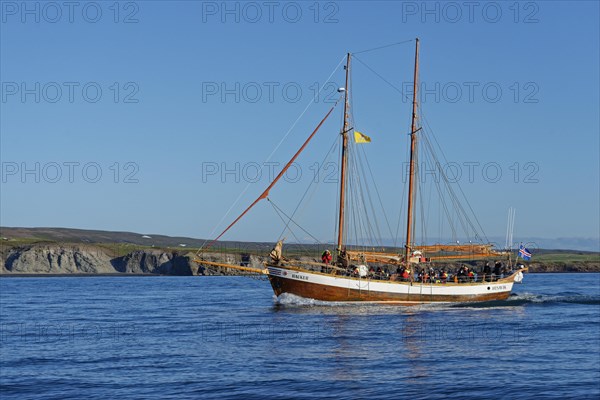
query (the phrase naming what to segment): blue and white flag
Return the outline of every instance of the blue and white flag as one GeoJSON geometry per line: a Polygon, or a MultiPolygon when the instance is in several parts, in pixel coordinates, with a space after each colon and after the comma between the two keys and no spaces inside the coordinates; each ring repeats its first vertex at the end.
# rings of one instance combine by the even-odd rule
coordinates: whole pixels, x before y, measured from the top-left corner
{"type": "Polygon", "coordinates": [[[519,255],[523,260],[528,261],[530,260],[532,255],[531,254],[529,250],[522,245],[520,245],[519,250],[519,255]]]}

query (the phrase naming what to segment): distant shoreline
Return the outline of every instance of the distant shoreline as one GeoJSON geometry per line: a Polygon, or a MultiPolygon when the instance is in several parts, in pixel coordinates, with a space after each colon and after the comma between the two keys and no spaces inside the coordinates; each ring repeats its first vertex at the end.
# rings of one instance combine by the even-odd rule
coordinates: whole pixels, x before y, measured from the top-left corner
{"type": "MultiPolygon", "coordinates": [[[[141,235],[137,233],[81,230],[62,228],[16,228],[0,227],[0,277],[72,277],[175,276],[211,275],[245,275],[225,267],[208,267],[195,261],[205,241],[198,239],[152,235],[141,235]]],[[[550,249],[535,249],[531,261],[515,260],[513,255],[513,262],[521,262],[529,267],[529,273],[600,272],[600,252],[550,249]]],[[[255,268],[263,268],[274,243],[256,242],[221,242],[208,251],[202,251],[202,258],[217,264],[248,265],[255,268]]],[[[320,263],[320,256],[327,244],[304,245],[289,243],[284,247],[284,256],[320,263]]],[[[481,271],[484,260],[465,259],[445,263],[444,267],[456,271],[461,264],[468,264],[481,271]]],[[[396,247],[385,247],[384,251],[394,253],[404,251],[396,247]]]]}

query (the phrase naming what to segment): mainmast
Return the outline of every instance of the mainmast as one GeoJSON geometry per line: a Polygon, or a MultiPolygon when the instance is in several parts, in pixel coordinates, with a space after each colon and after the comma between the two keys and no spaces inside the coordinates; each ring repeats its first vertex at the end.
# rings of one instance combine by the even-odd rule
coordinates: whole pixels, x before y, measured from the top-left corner
{"type": "Polygon", "coordinates": [[[351,54],[348,52],[347,57],[345,85],[344,121],[342,132],[342,144],[341,167],[340,190],[339,218],[337,247],[338,255],[343,246],[344,222],[345,202],[345,186],[346,180],[348,136],[349,124],[349,80],[350,68],[351,54]]]}
{"type": "Polygon", "coordinates": [[[411,134],[410,160],[409,173],[409,187],[408,200],[407,223],[407,228],[405,252],[406,265],[409,265],[414,225],[414,212],[415,188],[415,159],[417,123],[417,99],[418,77],[418,63],[419,41],[417,37],[416,40],[414,74],[413,83],[413,106],[412,111],[411,134]]]}

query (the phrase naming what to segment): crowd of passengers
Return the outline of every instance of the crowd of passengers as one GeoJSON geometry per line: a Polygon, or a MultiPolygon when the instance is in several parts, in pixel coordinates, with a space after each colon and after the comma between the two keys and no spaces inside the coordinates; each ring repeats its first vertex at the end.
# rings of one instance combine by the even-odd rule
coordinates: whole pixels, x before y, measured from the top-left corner
{"type": "MultiPolygon", "coordinates": [[[[412,277],[412,281],[427,283],[445,283],[449,282],[464,283],[486,281],[495,281],[509,275],[511,273],[503,263],[496,261],[493,270],[487,262],[478,274],[474,267],[463,265],[454,271],[448,271],[444,268],[422,267],[417,267],[415,273],[412,277]]],[[[402,266],[398,266],[395,271],[390,272],[389,267],[379,267],[375,268],[371,266],[368,271],[367,277],[376,280],[411,281],[411,275],[412,271],[402,266]]],[[[350,272],[351,276],[357,277],[360,273],[355,266],[350,272]]]]}
{"type": "MultiPolygon", "coordinates": [[[[416,271],[412,271],[403,266],[399,266],[394,270],[387,266],[374,268],[370,266],[366,275],[362,274],[358,266],[351,265],[346,268],[346,276],[361,277],[377,280],[408,281],[428,283],[442,283],[453,282],[458,283],[481,282],[481,281],[490,282],[495,281],[511,274],[513,270],[509,270],[501,261],[495,261],[493,269],[488,261],[478,273],[475,268],[467,265],[463,265],[455,271],[448,271],[444,268],[422,267],[415,267],[416,271]]],[[[325,254],[321,260],[327,264],[331,264],[331,260],[330,256],[325,254]]]]}

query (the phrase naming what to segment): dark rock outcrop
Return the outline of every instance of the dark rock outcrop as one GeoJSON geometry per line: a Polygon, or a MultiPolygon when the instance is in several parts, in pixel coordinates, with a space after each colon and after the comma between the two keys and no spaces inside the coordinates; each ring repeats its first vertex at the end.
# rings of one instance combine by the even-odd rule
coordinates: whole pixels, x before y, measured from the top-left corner
{"type": "Polygon", "coordinates": [[[3,268],[1,269],[3,273],[28,274],[61,274],[84,273],[94,274],[111,273],[115,272],[110,263],[110,256],[106,254],[103,250],[94,246],[64,245],[34,245],[23,247],[16,247],[4,250],[2,253],[3,268]]]}
{"type": "Polygon", "coordinates": [[[36,245],[4,248],[0,251],[1,261],[0,273],[5,274],[116,274],[120,273],[139,274],[184,275],[194,275],[198,269],[197,264],[193,262],[193,253],[183,254],[175,251],[157,250],[138,250],[121,257],[112,257],[109,251],[101,246],[85,245],[45,245],[36,245]]]}

